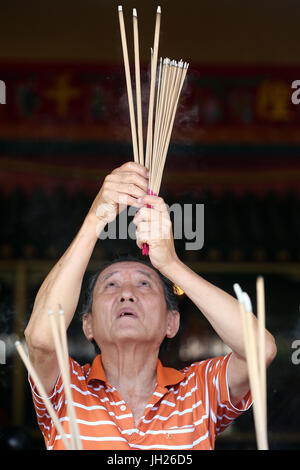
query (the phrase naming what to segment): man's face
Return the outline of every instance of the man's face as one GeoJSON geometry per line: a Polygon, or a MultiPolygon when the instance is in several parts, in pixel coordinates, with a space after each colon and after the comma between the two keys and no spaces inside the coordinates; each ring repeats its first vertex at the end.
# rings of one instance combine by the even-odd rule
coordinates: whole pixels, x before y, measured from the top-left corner
{"type": "Polygon", "coordinates": [[[177,333],[179,322],[179,313],[167,311],[163,285],[159,275],[151,268],[141,263],[135,262],[119,262],[111,265],[102,271],[99,276],[94,289],[92,311],[87,320],[90,330],[85,327],[85,332],[88,339],[94,338],[101,349],[106,345],[137,342],[148,343],[158,348],[165,336],[172,337],[177,333]]]}

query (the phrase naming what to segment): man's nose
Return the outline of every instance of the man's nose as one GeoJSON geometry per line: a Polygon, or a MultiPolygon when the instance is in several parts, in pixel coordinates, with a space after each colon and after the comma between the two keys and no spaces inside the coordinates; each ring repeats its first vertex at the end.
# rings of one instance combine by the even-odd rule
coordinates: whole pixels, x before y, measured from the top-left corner
{"type": "Polygon", "coordinates": [[[120,302],[130,301],[131,302],[135,302],[135,298],[134,300],[133,296],[127,298],[126,296],[122,296],[120,300],[120,302]]]}
{"type": "Polygon", "coordinates": [[[131,285],[127,285],[129,284],[123,286],[120,295],[120,302],[128,301],[133,302],[137,301],[134,293],[134,290],[131,285]]]}

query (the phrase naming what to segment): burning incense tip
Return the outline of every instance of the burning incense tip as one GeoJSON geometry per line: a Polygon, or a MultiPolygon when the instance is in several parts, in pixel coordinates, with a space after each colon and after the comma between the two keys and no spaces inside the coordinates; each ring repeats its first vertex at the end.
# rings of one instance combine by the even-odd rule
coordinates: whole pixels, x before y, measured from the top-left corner
{"type": "Polygon", "coordinates": [[[241,288],[239,284],[235,283],[233,287],[239,302],[242,303],[244,302],[242,289],[241,288]]]}
{"type": "Polygon", "coordinates": [[[120,4],[118,7],[118,11],[122,11],[122,6],[120,4]]]}
{"type": "Polygon", "coordinates": [[[20,341],[16,341],[15,344],[16,348],[17,347],[21,344],[20,341]]]}
{"type": "Polygon", "coordinates": [[[157,8],[157,13],[160,14],[161,14],[161,8],[159,5],[157,8]]]}
{"type": "Polygon", "coordinates": [[[137,11],[135,7],[133,10],[133,16],[137,17],[137,11]]]}

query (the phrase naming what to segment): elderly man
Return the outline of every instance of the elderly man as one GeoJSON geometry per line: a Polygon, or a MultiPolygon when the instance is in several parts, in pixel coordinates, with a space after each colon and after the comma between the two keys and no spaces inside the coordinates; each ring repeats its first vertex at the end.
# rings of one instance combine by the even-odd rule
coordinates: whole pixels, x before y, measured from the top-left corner
{"type": "MultiPolygon", "coordinates": [[[[31,318],[25,332],[30,357],[67,433],[69,429],[65,397],[47,315],[48,309],[55,309],[58,304],[62,304],[68,328],[77,307],[83,278],[99,234],[109,221],[113,221],[123,203],[140,208],[135,216],[137,246],[141,248],[143,243],[149,244],[149,263],[132,260],[121,260],[105,266],[94,279],[90,307],[83,317],[83,329],[87,339],[96,343],[101,351],[90,365],[81,366],[70,357],[70,367],[73,397],[83,449],[213,449],[216,436],[251,405],[247,369],[239,309],[236,299],[205,280],[181,262],[175,252],[170,218],[164,201],[160,197],[146,195],[148,184],[147,169],[131,161],[118,168],[105,178],[102,188],[95,199],[75,239],[44,281],[37,295],[31,318]],[[164,339],[175,337],[179,327],[179,313],[172,299],[172,283],[178,285],[205,316],[221,339],[233,351],[226,356],[195,363],[181,371],[164,367],[158,358],[160,346],[164,339]]],[[[48,449],[63,449],[64,445],[42,403],[30,378],[39,425],[48,449]]],[[[266,367],[270,364],[276,353],[276,347],[272,335],[266,330],[266,367]]]]}

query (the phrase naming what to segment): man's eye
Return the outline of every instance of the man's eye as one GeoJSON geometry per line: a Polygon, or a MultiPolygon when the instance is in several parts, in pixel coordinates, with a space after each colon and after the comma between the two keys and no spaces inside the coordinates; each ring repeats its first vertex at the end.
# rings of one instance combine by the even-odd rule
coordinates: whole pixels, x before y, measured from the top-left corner
{"type": "Polygon", "coordinates": [[[105,287],[108,287],[115,286],[115,282],[110,281],[112,282],[107,283],[105,287]]]}
{"type": "Polygon", "coordinates": [[[149,286],[150,285],[148,281],[144,280],[145,281],[141,281],[140,284],[144,286],[149,286]]]}

